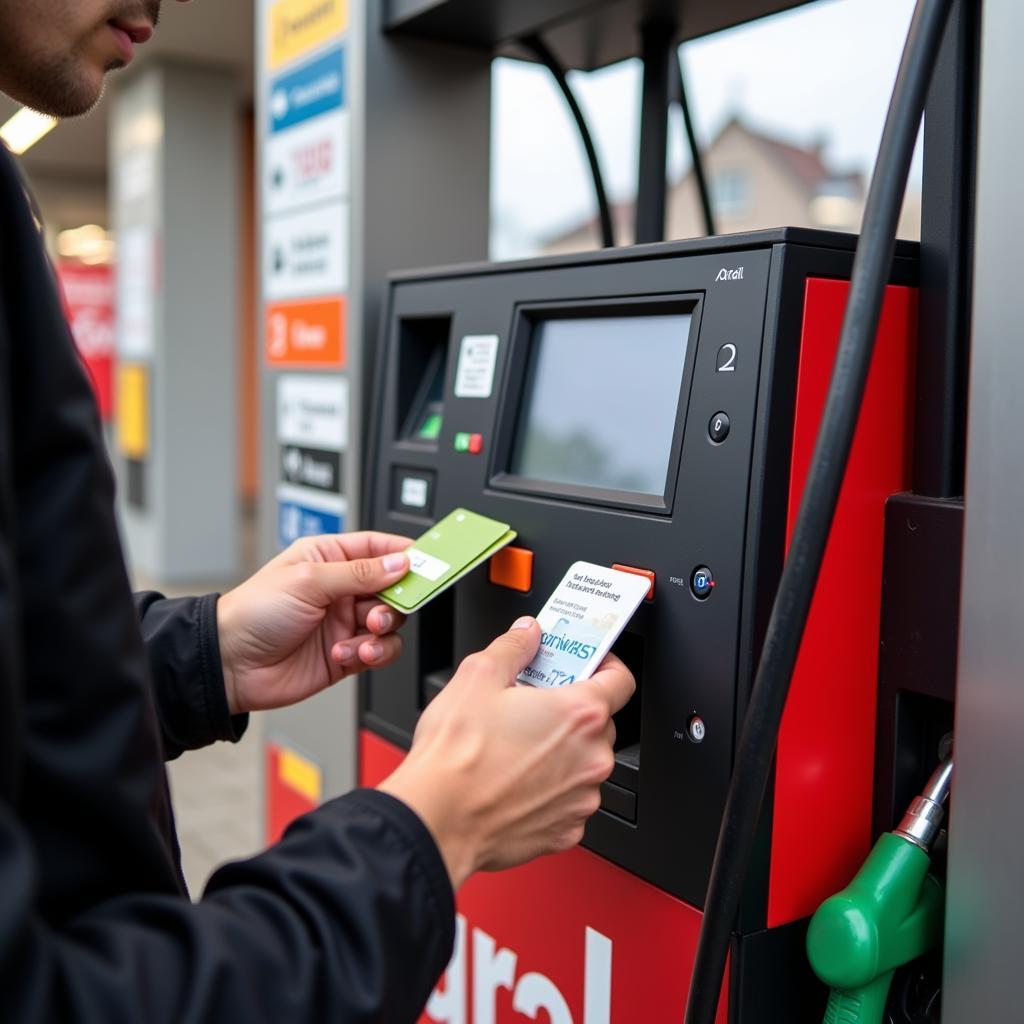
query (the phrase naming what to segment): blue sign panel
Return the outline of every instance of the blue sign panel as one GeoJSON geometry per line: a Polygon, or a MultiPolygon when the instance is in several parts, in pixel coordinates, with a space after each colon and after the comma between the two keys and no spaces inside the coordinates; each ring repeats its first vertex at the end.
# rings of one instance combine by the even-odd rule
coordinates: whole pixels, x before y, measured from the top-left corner
{"type": "Polygon", "coordinates": [[[330,111],[343,107],[345,103],[345,52],[343,46],[339,46],[272,82],[269,96],[270,132],[278,132],[330,111]]]}
{"type": "Polygon", "coordinates": [[[304,506],[291,501],[278,499],[278,540],[280,548],[285,548],[302,536],[339,533],[344,531],[344,516],[304,506]]]}

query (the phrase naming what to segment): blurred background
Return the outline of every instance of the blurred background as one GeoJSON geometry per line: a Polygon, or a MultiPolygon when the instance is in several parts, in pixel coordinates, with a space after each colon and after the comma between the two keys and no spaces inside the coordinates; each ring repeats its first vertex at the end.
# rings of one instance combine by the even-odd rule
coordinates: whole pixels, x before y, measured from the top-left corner
{"type": "MultiPolygon", "coordinates": [[[[261,314],[261,277],[284,275],[276,293],[262,296],[287,303],[316,294],[293,282],[321,272],[333,260],[329,239],[276,242],[275,189],[285,187],[258,127],[262,71],[257,42],[259,16],[270,0],[210,0],[188,5],[164,3],[160,29],[87,117],[54,124],[0,96],[0,134],[16,152],[34,194],[77,344],[92,376],[119,480],[122,525],[135,586],[173,594],[228,589],[300,533],[344,528],[348,508],[323,496],[298,499],[286,487],[303,482],[301,448],[283,448],[268,461],[260,436],[270,403],[265,365],[303,366],[275,349],[276,319],[261,314]],[[262,167],[272,179],[261,189],[262,167]]],[[[682,49],[691,107],[720,233],[788,224],[858,231],[885,110],[912,8],[911,0],[827,0],[689,42],[682,49]]],[[[544,67],[499,57],[493,63],[490,151],[490,257],[503,260],[596,248],[600,242],[589,174],[579,139],[556,86],[544,67]]],[[[195,892],[218,862],[258,850],[265,836],[261,784],[263,722],[254,720],[244,741],[190,755],[171,767],[186,873],[195,892]]],[[[568,74],[589,122],[607,182],[618,244],[630,243],[637,175],[641,76],[638,60],[626,61],[594,71],[568,74]]],[[[669,135],[667,238],[688,238],[704,232],[682,124],[673,119],[669,135]]],[[[901,236],[916,240],[920,231],[919,157],[901,216],[901,236]]],[[[325,151],[308,146],[294,172],[313,180],[333,175],[325,151]]],[[[304,308],[313,344],[332,343],[316,326],[323,309],[304,308]]],[[[334,493],[344,470],[340,450],[326,465],[334,493]]],[[[268,113],[287,128],[289,115],[271,93],[268,113]]],[[[314,404],[327,405],[348,400],[326,388],[314,404]]],[[[287,395],[276,394],[279,435],[287,395]]],[[[329,206],[303,214],[316,221],[329,206]]]]}

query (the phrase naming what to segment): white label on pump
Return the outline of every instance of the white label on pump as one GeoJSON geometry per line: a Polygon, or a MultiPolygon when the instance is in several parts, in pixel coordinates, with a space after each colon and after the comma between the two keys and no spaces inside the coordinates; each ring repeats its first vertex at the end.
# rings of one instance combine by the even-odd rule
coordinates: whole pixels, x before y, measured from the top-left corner
{"type": "Polygon", "coordinates": [[[498,335],[466,335],[461,340],[454,390],[455,396],[461,398],[486,398],[491,397],[499,340],[498,335]]]}

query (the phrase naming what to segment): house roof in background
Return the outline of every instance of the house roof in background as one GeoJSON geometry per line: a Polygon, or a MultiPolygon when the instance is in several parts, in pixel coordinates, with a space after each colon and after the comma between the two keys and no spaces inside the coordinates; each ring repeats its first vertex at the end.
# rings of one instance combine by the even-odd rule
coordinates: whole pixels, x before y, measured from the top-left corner
{"type": "MultiPolygon", "coordinates": [[[[864,176],[860,171],[838,170],[829,166],[824,160],[823,145],[803,147],[795,143],[753,128],[735,114],[722,127],[703,151],[705,161],[729,132],[739,131],[763,151],[793,180],[813,196],[820,194],[829,187],[843,185],[861,195],[864,190],[864,176]]],[[[586,231],[597,230],[598,217],[594,215],[568,228],[561,228],[543,241],[545,245],[555,244],[586,231]]],[[[632,223],[635,213],[635,198],[610,203],[613,224],[619,226],[632,223]]],[[[683,186],[692,175],[692,168],[688,168],[685,174],[669,185],[670,192],[683,186]]]]}
{"type": "Polygon", "coordinates": [[[781,165],[796,180],[812,191],[817,191],[825,184],[832,182],[843,182],[863,189],[864,179],[861,171],[839,170],[828,166],[824,159],[824,144],[805,147],[755,129],[744,123],[737,117],[733,117],[722,129],[712,146],[731,128],[737,128],[743,132],[781,165]]]}

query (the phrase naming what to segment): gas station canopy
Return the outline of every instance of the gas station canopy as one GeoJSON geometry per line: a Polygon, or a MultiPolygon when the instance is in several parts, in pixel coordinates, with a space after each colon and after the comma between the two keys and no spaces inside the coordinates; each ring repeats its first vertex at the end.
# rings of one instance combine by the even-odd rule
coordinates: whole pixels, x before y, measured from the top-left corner
{"type": "Polygon", "coordinates": [[[809,0],[723,0],[714,4],[686,2],[682,0],[490,0],[391,0],[384,5],[384,29],[490,50],[504,56],[536,59],[515,43],[522,36],[539,32],[567,68],[593,70],[639,54],[639,29],[642,25],[661,24],[680,41],[698,37],[805,4],[809,0]]]}

